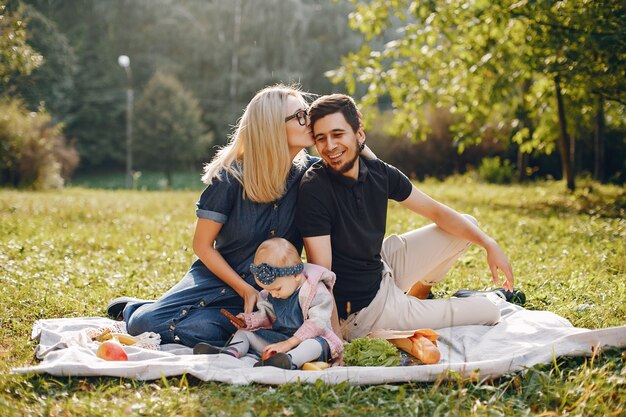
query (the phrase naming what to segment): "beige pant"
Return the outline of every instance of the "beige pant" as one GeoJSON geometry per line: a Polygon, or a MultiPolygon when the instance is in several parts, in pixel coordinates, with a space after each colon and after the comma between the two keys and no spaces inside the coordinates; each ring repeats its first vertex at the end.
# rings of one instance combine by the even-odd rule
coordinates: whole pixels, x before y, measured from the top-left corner
{"type": "MultiPolygon", "coordinates": [[[[423,300],[404,294],[418,280],[430,285],[435,284],[443,279],[450,268],[471,243],[447,233],[434,224],[400,235],[392,235],[384,240],[381,254],[384,264],[382,280],[379,290],[369,306],[349,316],[342,325],[344,339],[349,340],[364,336],[371,331],[377,329],[409,330],[423,328],[435,329],[463,325],[493,325],[500,319],[500,313],[498,307],[486,297],[454,298],[423,300]]],[[[473,217],[465,215],[469,219],[476,223],[473,217]]]]}

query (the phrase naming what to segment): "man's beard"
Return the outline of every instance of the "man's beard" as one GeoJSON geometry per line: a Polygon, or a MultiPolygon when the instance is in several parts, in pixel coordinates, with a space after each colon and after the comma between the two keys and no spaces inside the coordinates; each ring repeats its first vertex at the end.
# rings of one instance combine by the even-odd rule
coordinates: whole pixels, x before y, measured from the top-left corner
{"type": "Polygon", "coordinates": [[[326,166],[332,171],[339,174],[344,174],[349,171],[353,168],[361,153],[362,147],[358,145],[358,140],[355,139],[356,145],[356,151],[354,157],[349,161],[337,169],[333,168],[330,164],[323,160],[326,166]]]}

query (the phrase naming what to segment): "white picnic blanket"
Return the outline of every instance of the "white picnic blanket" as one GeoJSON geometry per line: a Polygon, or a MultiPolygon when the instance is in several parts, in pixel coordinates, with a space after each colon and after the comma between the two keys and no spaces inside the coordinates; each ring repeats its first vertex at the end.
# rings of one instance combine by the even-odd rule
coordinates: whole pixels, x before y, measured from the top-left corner
{"type": "Polygon", "coordinates": [[[531,311],[503,301],[499,304],[503,318],[496,326],[463,326],[436,330],[440,335],[438,343],[442,358],[439,364],[430,365],[387,367],[335,367],[322,371],[288,371],[270,367],[253,368],[254,358],[246,357],[241,360],[225,355],[193,355],[190,348],[174,344],[161,345],[158,351],[130,346],[125,348],[130,360],[122,362],[101,360],[94,354],[99,343],[84,339],[85,329],[114,325],[111,320],[101,317],[46,319],[34,323],[32,338],[40,340],[36,353],[41,362],[34,366],[14,368],[12,373],[47,373],[59,376],[110,376],[149,380],[186,373],[205,381],[219,381],[234,384],[248,384],[252,383],[275,384],[322,381],[332,384],[347,381],[352,384],[377,384],[414,381],[434,381],[449,370],[465,375],[475,374],[481,379],[491,378],[538,364],[551,362],[555,356],[572,356],[589,355],[596,346],[626,347],[626,326],[592,330],[573,327],[566,319],[547,311],[531,311]]]}

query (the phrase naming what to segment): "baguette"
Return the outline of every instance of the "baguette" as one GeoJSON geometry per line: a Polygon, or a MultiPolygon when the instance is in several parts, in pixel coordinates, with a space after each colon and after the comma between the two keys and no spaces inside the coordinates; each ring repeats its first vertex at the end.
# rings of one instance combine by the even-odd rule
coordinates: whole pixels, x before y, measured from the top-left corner
{"type": "Polygon", "coordinates": [[[431,341],[427,338],[422,336],[415,336],[408,338],[412,343],[413,347],[411,353],[417,358],[425,364],[434,364],[439,362],[440,358],[440,352],[436,345],[431,341]]]}
{"type": "Polygon", "coordinates": [[[302,369],[302,370],[307,371],[321,371],[325,369],[329,368],[330,365],[326,362],[322,362],[318,361],[319,362],[307,362],[303,364],[302,369]]]}
{"type": "Polygon", "coordinates": [[[421,336],[412,336],[407,338],[389,339],[390,342],[400,349],[410,354],[418,359],[425,364],[434,364],[439,362],[440,358],[440,353],[436,345],[432,341],[425,337],[421,336]]]}

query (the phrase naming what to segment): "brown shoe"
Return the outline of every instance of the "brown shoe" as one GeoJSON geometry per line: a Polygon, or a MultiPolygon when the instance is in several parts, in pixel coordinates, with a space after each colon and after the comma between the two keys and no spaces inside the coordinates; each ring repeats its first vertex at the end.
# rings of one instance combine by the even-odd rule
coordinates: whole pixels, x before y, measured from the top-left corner
{"type": "Polygon", "coordinates": [[[420,281],[418,281],[407,291],[406,295],[413,296],[419,299],[426,299],[433,298],[431,291],[432,286],[424,283],[420,281]]]}

